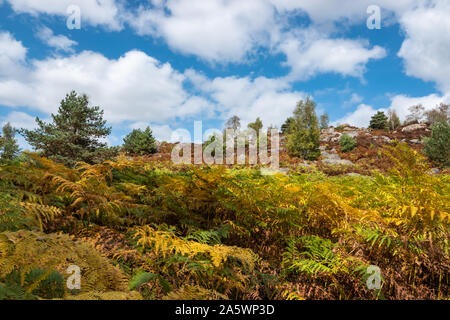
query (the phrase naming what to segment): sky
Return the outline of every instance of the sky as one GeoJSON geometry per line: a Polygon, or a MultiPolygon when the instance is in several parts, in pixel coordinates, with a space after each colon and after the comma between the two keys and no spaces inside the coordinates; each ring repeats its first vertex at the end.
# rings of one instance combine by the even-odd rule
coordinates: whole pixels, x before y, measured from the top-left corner
{"type": "MultiPolygon", "coordinates": [[[[49,121],[66,94],[73,90],[89,95],[91,105],[100,106],[113,133],[106,140],[111,145],[120,145],[124,136],[133,129],[150,126],[157,139],[169,141],[174,139],[173,132],[193,132],[194,121],[202,121],[203,131],[214,128],[220,129],[229,117],[238,115],[244,127],[259,116],[265,126],[280,126],[292,113],[298,101],[309,96],[317,103],[317,114],[327,113],[333,125],[346,123],[358,126],[367,126],[372,115],[378,111],[395,110],[401,119],[405,119],[409,107],[421,103],[427,110],[450,101],[450,0],[196,0],[150,0],[136,1],[112,0],[0,0],[0,125],[9,122],[16,128],[35,128],[35,117],[49,121]],[[367,27],[377,22],[376,7],[380,10],[379,28],[367,27]]],[[[29,146],[19,137],[20,144],[24,149],[29,146]]]]}

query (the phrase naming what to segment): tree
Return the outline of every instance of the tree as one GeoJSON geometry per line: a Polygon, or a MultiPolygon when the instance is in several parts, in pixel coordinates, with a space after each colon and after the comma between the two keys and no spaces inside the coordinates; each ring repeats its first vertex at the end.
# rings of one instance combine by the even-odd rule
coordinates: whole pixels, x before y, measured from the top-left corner
{"type": "Polygon", "coordinates": [[[389,110],[388,113],[388,127],[390,131],[394,130],[400,126],[401,124],[400,120],[398,116],[395,111],[396,110],[389,110]]]}
{"type": "Polygon", "coordinates": [[[323,129],[327,129],[329,126],[329,117],[327,113],[325,113],[320,116],[320,128],[323,129]]]}
{"type": "Polygon", "coordinates": [[[14,160],[18,155],[20,149],[15,138],[15,134],[16,130],[8,123],[3,126],[2,130],[3,134],[0,137],[0,161],[7,161],[14,160]]]}
{"type": "Polygon", "coordinates": [[[290,117],[286,119],[285,123],[281,126],[281,130],[282,134],[287,134],[289,131],[289,129],[291,125],[294,121],[294,118],[292,117],[290,117]]]}
{"type": "Polygon", "coordinates": [[[233,116],[226,122],[225,127],[227,129],[229,129],[230,128],[237,132],[240,128],[241,126],[240,122],[240,118],[237,116],[233,116]]]}
{"type": "Polygon", "coordinates": [[[449,105],[441,103],[440,105],[431,110],[425,112],[425,115],[428,123],[432,124],[436,122],[448,122],[450,118],[449,114],[450,110],[450,109],[449,105]]]}
{"type": "Polygon", "coordinates": [[[152,154],[157,152],[156,141],[149,126],[143,131],[140,129],[135,129],[130,133],[123,139],[124,142],[123,147],[126,152],[139,155],[143,155],[152,154]]]}
{"type": "Polygon", "coordinates": [[[294,111],[293,123],[290,126],[289,132],[287,136],[287,147],[290,154],[294,156],[299,156],[307,160],[316,160],[320,155],[319,143],[320,135],[319,123],[315,111],[315,102],[310,99],[310,96],[304,101],[299,101],[294,111]]]}
{"type": "Polygon", "coordinates": [[[424,114],[424,110],[425,110],[422,104],[420,104],[409,107],[409,113],[406,118],[406,123],[417,123],[423,118],[424,114]]]}
{"type": "Polygon", "coordinates": [[[257,135],[259,136],[259,130],[263,128],[263,124],[259,117],[255,120],[255,122],[248,124],[248,128],[255,130],[257,135]]]}
{"type": "Polygon", "coordinates": [[[446,167],[450,166],[450,125],[446,122],[437,121],[433,124],[431,128],[431,134],[429,138],[424,138],[424,151],[427,156],[432,160],[446,167]]]}
{"type": "Polygon", "coordinates": [[[36,118],[38,128],[34,130],[21,129],[20,132],[34,149],[41,151],[41,155],[62,163],[68,166],[72,166],[77,162],[81,161],[89,163],[96,163],[101,162],[110,157],[114,154],[115,150],[111,148],[107,148],[106,143],[102,143],[99,139],[104,138],[110,134],[111,128],[106,126],[106,122],[103,118],[103,111],[97,106],[93,107],[89,107],[89,101],[87,95],[78,95],[74,90],[61,101],[60,106],[56,115],[52,114],[52,123],[46,123],[36,118]]]}
{"type": "Polygon", "coordinates": [[[383,130],[387,128],[387,121],[388,119],[386,115],[381,111],[379,111],[371,118],[369,128],[374,129],[383,129],[383,130]]]}

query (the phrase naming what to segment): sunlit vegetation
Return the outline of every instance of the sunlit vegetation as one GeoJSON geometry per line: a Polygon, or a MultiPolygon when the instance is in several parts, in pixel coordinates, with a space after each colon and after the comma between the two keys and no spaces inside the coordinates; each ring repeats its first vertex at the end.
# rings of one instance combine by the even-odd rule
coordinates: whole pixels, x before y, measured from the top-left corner
{"type": "Polygon", "coordinates": [[[405,145],[399,144],[382,151],[395,163],[388,174],[374,172],[369,176],[343,176],[329,177],[318,171],[306,173],[292,171],[289,175],[263,175],[255,168],[234,168],[199,166],[171,166],[123,158],[92,165],[78,163],[73,169],[30,153],[20,161],[0,166],[0,299],[424,299],[448,299],[450,265],[449,260],[450,188],[449,175],[430,175],[426,159],[405,145]],[[66,284],[68,265],[77,265],[81,268],[82,285],[79,291],[67,290],[66,284]],[[367,268],[373,264],[382,271],[381,289],[372,291],[367,286],[367,268]]]}

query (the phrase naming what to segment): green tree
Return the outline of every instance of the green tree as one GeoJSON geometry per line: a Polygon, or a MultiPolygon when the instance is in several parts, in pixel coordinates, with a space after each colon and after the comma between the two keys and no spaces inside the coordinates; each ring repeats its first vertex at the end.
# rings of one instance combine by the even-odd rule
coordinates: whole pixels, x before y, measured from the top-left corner
{"type": "Polygon", "coordinates": [[[263,128],[263,124],[259,117],[255,120],[255,122],[248,124],[248,128],[252,129],[256,131],[257,136],[259,136],[259,130],[263,128]]]}
{"type": "Polygon", "coordinates": [[[398,116],[395,111],[396,110],[389,110],[388,113],[388,124],[389,130],[394,130],[400,126],[401,124],[400,120],[398,116]]]}
{"type": "Polygon", "coordinates": [[[74,90],[61,101],[60,106],[56,115],[52,114],[52,123],[46,123],[36,118],[38,128],[34,130],[21,129],[20,132],[35,150],[41,150],[41,155],[62,163],[68,166],[72,166],[77,162],[81,161],[89,163],[96,163],[101,162],[110,157],[115,153],[115,149],[107,147],[106,143],[101,142],[100,139],[104,138],[110,134],[111,128],[106,126],[106,122],[103,118],[103,111],[97,106],[93,107],[89,107],[89,101],[87,95],[78,95],[74,90]]]}
{"type": "Polygon", "coordinates": [[[433,124],[431,128],[432,129],[431,134],[429,138],[424,138],[424,152],[431,160],[436,162],[446,167],[450,166],[450,125],[446,122],[438,121],[433,124]]]}
{"type": "Polygon", "coordinates": [[[124,142],[123,147],[126,152],[139,155],[143,155],[152,154],[157,152],[156,141],[149,126],[145,130],[135,129],[124,138],[124,142]]]}
{"type": "Polygon", "coordinates": [[[2,130],[3,134],[0,137],[0,161],[9,161],[13,160],[18,156],[20,149],[15,138],[15,134],[16,130],[8,123],[3,126],[2,130]]]}
{"type": "Polygon", "coordinates": [[[327,113],[325,113],[320,116],[320,128],[323,129],[327,129],[329,126],[329,117],[327,113]]]}
{"type": "Polygon", "coordinates": [[[354,139],[349,135],[345,133],[343,134],[342,134],[339,141],[340,145],[340,148],[342,152],[347,152],[352,150],[356,147],[357,143],[355,139],[354,139]]]}
{"type": "Polygon", "coordinates": [[[294,118],[292,117],[290,117],[286,119],[285,123],[281,126],[281,130],[282,134],[287,134],[289,131],[291,125],[294,121],[294,118]]]}
{"type": "Polygon", "coordinates": [[[308,160],[316,160],[320,155],[319,145],[320,133],[318,119],[315,110],[316,103],[308,97],[305,101],[299,101],[294,111],[293,121],[290,127],[289,132],[287,135],[287,148],[290,154],[308,160]]]}
{"type": "Polygon", "coordinates": [[[388,119],[386,115],[381,111],[379,111],[371,118],[369,128],[374,129],[381,129],[385,130],[387,127],[388,123],[388,119]]]}

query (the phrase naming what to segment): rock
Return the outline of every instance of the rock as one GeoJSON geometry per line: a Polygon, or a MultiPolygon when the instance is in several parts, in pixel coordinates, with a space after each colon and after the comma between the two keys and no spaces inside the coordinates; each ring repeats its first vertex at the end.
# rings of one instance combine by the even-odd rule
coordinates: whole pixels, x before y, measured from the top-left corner
{"type": "Polygon", "coordinates": [[[423,142],[421,140],[417,139],[413,139],[408,141],[411,143],[416,144],[423,144],[423,142]]]}
{"type": "Polygon", "coordinates": [[[339,155],[336,153],[329,153],[325,151],[323,151],[322,154],[323,159],[322,162],[326,164],[335,165],[355,165],[350,161],[341,159],[339,155]]]}
{"type": "Polygon", "coordinates": [[[422,129],[426,129],[427,128],[427,124],[423,123],[419,124],[412,124],[407,126],[402,129],[402,132],[409,132],[422,129]]]}
{"type": "Polygon", "coordinates": [[[354,138],[358,136],[359,134],[359,132],[357,131],[352,130],[350,131],[346,131],[345,133],[351,137],[354,138]]]}
{"type": "Polygon", "coordinates": [[[380,138],[386,143],[391,143],[391,139],[389,137],[385,136],[381,136],[380,138]]]}
{"type": "Polygon", "coordinates": [[[354,165],[351,161],[347,160],[339,159],[341,160],[336,159],[332,159],[328,158],[323,160],[323,163],[333,165],[348,165],[352,166],[354,165]]]}
{"type": "Polygon", "coordinates": [[[320,146],[319,149],[321,151],[325,151],[326,150],[326,146],[322,145],[324,146],[320,146]]]}
{"type": "Polygon", "coordinates": [[[433,174],[439,174],[440,173],[440,169],[436,168],[432,168],[431,171],[433,174]]]}

